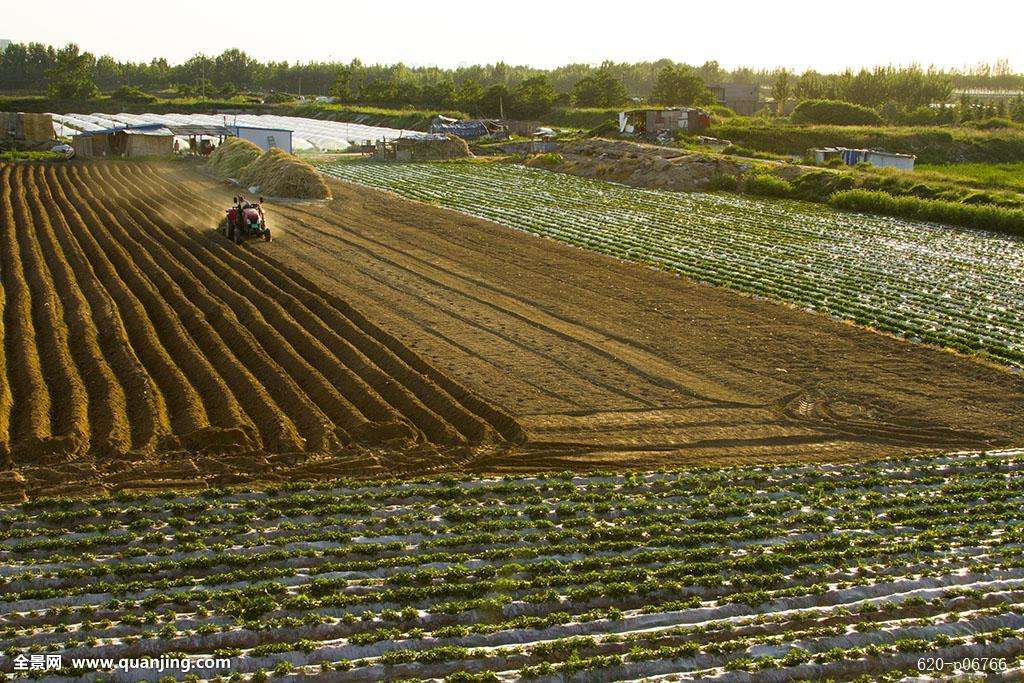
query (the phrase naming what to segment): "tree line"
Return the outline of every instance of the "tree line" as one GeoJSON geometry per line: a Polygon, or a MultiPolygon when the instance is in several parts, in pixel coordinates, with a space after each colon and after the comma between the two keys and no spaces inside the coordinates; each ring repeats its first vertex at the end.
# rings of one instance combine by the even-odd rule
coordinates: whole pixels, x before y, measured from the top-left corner
{"type": "Polygon", "coordinates": [[[909,111],[951,99],[955,88],[1024,89],[1024,75],[1013,74],[1005,61],[955,72],[922,67],[881,67],[829,74],[807,71],[799,74],[785,70],[724,69],[715,60],[692,66],[666,59],[633,63],[605,62],[599,65],[571,64],[548,70],[502,63],[445,68],[379,64],[319,62],[260,62],[238,49],[229,49],[216,56],[197,55],[175,66],[160,57],[147,62],[118,61],[107,55],[98,57],[71,44],[58,48],[37,43],[13,43],[0,56],[0,91],[28,93],[46,92],[53,97],[80,99],[117,91],[173,93],[184,97],[227,98],[242,93],[274,94],[283,99],[296,95],[329,95],[344,103],[462,110],[472,114],[529,118],[543,114],[555,106],[615,107],[634,99],[669,105],[710,104],[713,100],[707,84],[730,83],[758,85],[780,106],[790,100],[838,100],[874,108],[887,106],[909,111]]]}

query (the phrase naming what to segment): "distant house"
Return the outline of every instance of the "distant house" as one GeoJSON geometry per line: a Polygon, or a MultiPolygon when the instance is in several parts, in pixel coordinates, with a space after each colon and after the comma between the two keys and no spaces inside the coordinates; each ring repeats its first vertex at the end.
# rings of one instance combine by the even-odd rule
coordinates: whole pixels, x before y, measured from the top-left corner
{"type": "Polygon", "coordinates": [[[879,168],[895,168],[903,170],[913,170],[916,159],[915,155],[895,153],[877,150],[828,147],[810,150],[810,154],[816,163],[825,163],[833,159],[841,159],[845,165],[854,165],[863,162],[879,168]]]}
{"type": "Polygon", "coordinates": [[[240,137],[255,143],[264,150],[279,148],[288,153],[292,151],[292,130],[233,125],[229,126],[220,125],[155,123],[151,124],[131,125],[81,132],[73,136],[75,152],[81,157],[125,157],[168,156],[173,154],[175,137],[183,145],[187,144],[189,149],[214,149],[208,143],[212,140],[223,140],[228,137],[240,137]]]}
{"type": "Polygon", "coordinates": [[[661,133],[679,130],[696,133],[702,132],[710,126],[710,116],[705,110],[696,108],[667,108],[663,109],[638,109],[619,112],[619,133],[640,136],[655,136],[661,133]]]}
{"type": "Polygon", "coordinates": [[[747,116],[755,114],[761,109],[762,105],[759,86],[742,84],[723,83],[708,85],[715,98],[717,104],[726,106],[738,114],[747,116]]]}
{"type": "Polygon", "coordinates": [[[121,157],[170,156],[173,151],[174,132],[159,124],[150,126],[124,127],[82,132],[73,136],[73,147],[79,157],[121,157]]]}
{"type": "Polygon", "coordinates": [[[232,136],[233,132],[226,126],[194,124],[154,124],[131,125],[80,132],[73,136],[73,146],[77,155],[83,157],[123,157],[170,156],[174,150],[174,141],[177,137],[187,142],[191,148],[197,149],[201,140],[221,139],[232,136]]]}

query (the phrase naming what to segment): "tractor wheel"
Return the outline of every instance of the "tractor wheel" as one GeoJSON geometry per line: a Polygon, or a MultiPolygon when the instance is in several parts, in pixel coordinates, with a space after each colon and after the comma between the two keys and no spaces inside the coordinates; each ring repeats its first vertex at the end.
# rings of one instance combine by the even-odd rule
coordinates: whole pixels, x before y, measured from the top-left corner
{"type": "Polygon", "coordinates": [[[263,238],[265,242],[269,242],[272,241],[272,236],[269,230],[269,229],[264,231],[263,238]]]}

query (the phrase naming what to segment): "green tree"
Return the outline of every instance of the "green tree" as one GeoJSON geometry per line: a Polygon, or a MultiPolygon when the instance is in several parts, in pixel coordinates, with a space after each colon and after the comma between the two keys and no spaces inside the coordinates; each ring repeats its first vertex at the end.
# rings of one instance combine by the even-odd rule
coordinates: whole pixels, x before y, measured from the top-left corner
{"type": "Polygon", "coordinates": [[[657,104],[691,106],[695,105],[710,104],[714,102],[714,98],[711,92],[700,78],[687,67],[665,66],[658,74],[650,99],[657,104]]]}
{"type": "Polygon", "coordinates": [[[258,63],[236,47],[225,51],[214,60],[214,83],[222,87],[231,84],[241,89],[246,89],[252,86],[255,80],[258,63]]]}
{"type": "Polygon", "coordinates": [[[482,95],[478,103],[478,107],[481,114],[488,117],[499,117],[507,114],[513,98],[508,88],[502,84],[495,84],[485,90],[482,95]]]}
{"type": "Polygon", "coordinates": [[[541,75],[521,81],[512,91],[513,100],[511,110],[512,115],[519,118],[536,118],[548,113],[553,107],[556,97],[556,93],[547,76],[541,75]]]}
{"type": "Polygon", "coordinates": [[[474,78],[466,78],[458,85],[456,95],[456,106],[461,110],[474,115],[479,113],[484,94],[484,90],[480,83],[474,78]]]}
{"type": "Polygon", "coordinates": [[[829,98],[828,86],[826,78],[819,73],[813,70],[807,70],[800,75],[796,80],[793,86],[793,94],[796,99],[800,101],[806,100],[827,99],[829,98]]]}
{"type": "Polygon", "coordinates": [[[339,70],[332,91],[333,96],[341,103],[351,103],[357,101],[354,95],[354,87],[353,68],[349,65],[344,65],[339,70]]]}
{"type": "Polygon", "coordinates": [[[442,75],[424,82],[419,89],[419,105],[447,109],[455,107],[456,97],[456,92],[453,80],[448,75],[442,75]]]}
{"type": "Polygon", "coordinates": [[[610,64],[606,63],[589,75],[583,78],[574,85],[572,92],[573,100],[578,107],[612,107],[624,103],[628,98],[628,92],[620,80],[614,76],[610,64]]]}
{"type": "Polygon", "coordinates": [[[92,74],[95,61],[94,57],[88,52],[81,52],[76,44],[70,43],[56,52],[56,62],[47,74],[49,82],[47,92],[52,97],[63,99],[90,99],[98,95],[98,89],[93,79],[92,74]]]}
{"type": "Polygon", "coordinates": [[[793,90],[793,81],[792,76],[788,70],[781,68],[776,70],[773,76],[771,87],[771,94],[775,101],[776,105],[776,114],[783,115],[785,105],[789,98],[793,90]]]}

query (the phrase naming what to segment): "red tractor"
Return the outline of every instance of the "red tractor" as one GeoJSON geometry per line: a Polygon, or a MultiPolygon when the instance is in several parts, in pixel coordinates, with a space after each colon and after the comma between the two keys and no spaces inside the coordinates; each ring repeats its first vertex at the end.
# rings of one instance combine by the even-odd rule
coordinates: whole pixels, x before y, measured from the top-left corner
{"type": "Polygon", "coordinates": [[[240,196],[233,198],[235,204],[226,211],[226,217],[222,224],[222,231],[225,236],[238,244],[251,237],[259,237],[268,242],[272,239],[270,231],[267,226],[262,206],[262,196],[255,205],[240,196]]]}

